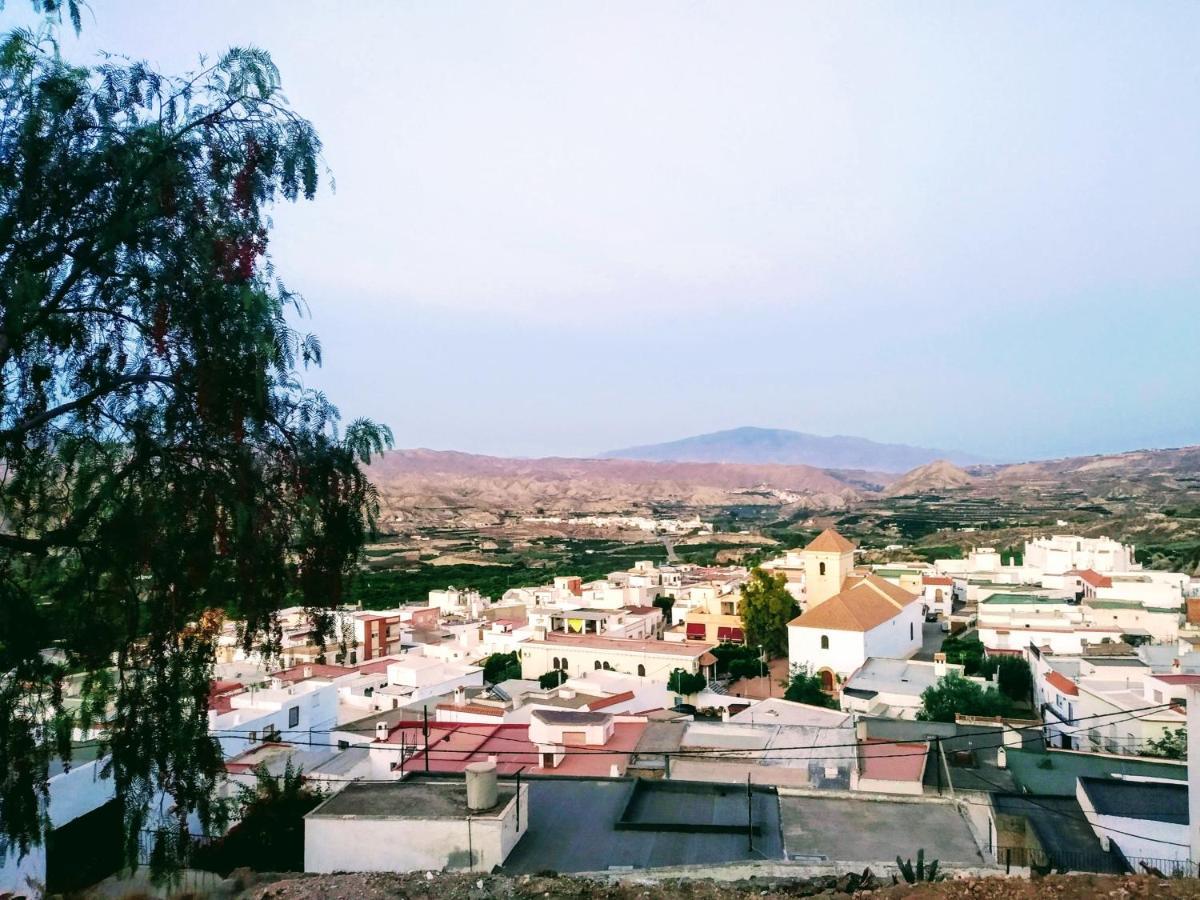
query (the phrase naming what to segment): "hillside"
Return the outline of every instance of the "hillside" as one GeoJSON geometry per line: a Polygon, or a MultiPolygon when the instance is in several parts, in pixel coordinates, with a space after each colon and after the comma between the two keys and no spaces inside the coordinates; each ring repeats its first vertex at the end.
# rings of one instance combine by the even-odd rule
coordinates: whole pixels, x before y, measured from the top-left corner
{"type": "Polygon", "coordinates": [[[945,460],[937,460],[914,469],[890,485],[884,492],[886,496],[901,496],[957,489],[970,486],[975,481],[966,471],[945,460]]]}
{"type": "Polygon", "coordinates": [[[637,446],[604,452],[600,457],[662,461],[803,465],[837,469],[844,468],[900,473],[945,457],[963,465],[982,462],[980,458],[952,451],[878,442],[859,437],[845,436],[822,436],[789,430],[752,427],[741,427],[663,443],[637,446]]]}
{"type": "Polygon", "coordinates": [[[694,509],[719,506],[804,504],[821,509],[843,508],[864,496],[863,484],[879,484],[878,473],[830,472],[810,466],[653,462],[616,459],[513,459],[425,449],[388,452],[369,467],[368,473],[380,493],[383,522],[445,520],[444,511],[453,511],[454,517],[470,520],[504,513],[615,512],[661,508],[694,509]]]}

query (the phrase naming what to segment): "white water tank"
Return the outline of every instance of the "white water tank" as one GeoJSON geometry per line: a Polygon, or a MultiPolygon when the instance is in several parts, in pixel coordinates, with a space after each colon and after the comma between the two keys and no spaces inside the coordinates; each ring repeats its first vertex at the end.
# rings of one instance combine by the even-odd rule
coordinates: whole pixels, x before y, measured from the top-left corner
{"type": "Polygon", "coordinates": [[[497,772],[495,760],[489,760],[468,764],[465,770],[467,801],[468,808],[473,811],[481,811],[490,809],[496,806],[498,799],[497,772]]]}

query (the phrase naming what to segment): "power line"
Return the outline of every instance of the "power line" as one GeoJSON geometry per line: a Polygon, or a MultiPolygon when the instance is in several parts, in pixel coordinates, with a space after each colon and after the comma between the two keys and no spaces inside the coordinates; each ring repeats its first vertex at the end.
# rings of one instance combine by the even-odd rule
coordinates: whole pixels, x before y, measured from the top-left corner
{"type": "MultiPolygon", "coordinates": [[[[680,748],[668,751],[644,751],[599,747],[566,749],[555,755],[568,756],[604,755],[613,756],[630,756],[666,753],[673,757],[692,756],[707,758],[788,752],[810,754],[800,758],[815,761],[847,759],[850,753],[822,756],[808,753],[815,750],[856,749],[860,759],[881,758],[894,759],[927,755],[928,750],[906,753],[868,753],[863,747],[890,745],[901,746],[922,742],[922,738],[898,738],[894,739],[878,739],[869,744],[854,743],[758,748],[680,748]]],[[[489,732],[473,731],[459,723],[439,723],[430,726],[454,733],[461,733],[497,742],[529,744],[528,739],[504,737],[493,732],[501,726],[489,726],[494,730],[489,732]]],[[[1135,714],[1143,711],[1148,715],[1173,704],[1160,704],[1127,711],[1097,714],[1076,719],[1082,721],[1121,716],[1108,725],[1146,717],[1135,714]]],[[[479,746],[460,749],[434,747],[428,749],[429,756],[468,757],[479,752],[479,746]]],[[[325,747],[343,749],[339,743],[287,738],[287,743],[304,746],[325,747]]],[[[1045,741],[1041,731],[1045,725],[1033,725],[1016,731],[1039,731],[1036,735],[1023,736],[1018,743],[1022,746],[1029,742],[1045,741]]],[[[373,742],[351,746],[395,751],[407,749],[406,745],[373,742]]],[[[515,749],[498,751],[511,757],[540,757],[537,750],[515,749]]],[[[231,729],[209,732],[218,737],[246,737],[252,731],[231,729]]],[[[334,733],[338,729],[313,731],[290,729],[272,733],[309,735],[334,733]]],[[[1002,739],[999,743],[974,745],[968,749],[985,750],[1011,746],[1002,739]]],[[[761,760],[786,760],[796,758],[775,755],[757,757],[761,760]]],[[[428,752],[414,741],[413,756],[420,756],[428,752]]],[[[423,723],[415,722],[401,726],[419,732],[423,723]]],[[[955,741],[958,736],[944,738],[955,741]]]]}

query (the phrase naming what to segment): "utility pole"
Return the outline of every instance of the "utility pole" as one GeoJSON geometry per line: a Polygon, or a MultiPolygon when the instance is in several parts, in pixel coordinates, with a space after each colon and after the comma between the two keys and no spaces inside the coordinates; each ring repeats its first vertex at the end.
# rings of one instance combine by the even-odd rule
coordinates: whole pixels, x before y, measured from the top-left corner
{"type": "Polygon", "coordinates": [[[747,827],[748,847],[751,854],[754,851],[753,840],[753,823],[751,775],[748,771],[746,785],[747,807],[747,827]]]}
{"type": "Polygon", "coordinates": [[[427,774],[430,770],[429,740],[428,706],[423,707],[423,724],[424,746],[424,767],[427,774]]]}
{"type": "Polygon", "coordinates": [[[934,743],[935,763],[937,774],[937,780],[938,794],[942,795],[942,767],[940,745],[940,735],[933,738],[934,743]]]}

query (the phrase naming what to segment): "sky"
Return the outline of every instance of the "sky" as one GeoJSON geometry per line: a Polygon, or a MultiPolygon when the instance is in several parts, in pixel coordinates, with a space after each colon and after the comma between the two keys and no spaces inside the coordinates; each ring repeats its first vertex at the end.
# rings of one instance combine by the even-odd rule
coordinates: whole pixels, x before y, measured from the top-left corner
{"type": "MultiPolygon", "coordinates": [[[[232,46],[261,45],[276,59],[290,103],[317,126],[337,189],[275,211],[271,255],[288,286],[305,294],[326,355],[322,371],[306,376],[350,417],[366,415],[391,425],[398,445],[511,455],[580,455],[743,425],[862,436],[1015,460],[1200,443],[1200,53],[1200,3],[753,2],[325,3],[224,0],[159,4],[94,0],[81,37],[64,36],[64,55],[88,62],[101,47],[179,74],[232,46]]],[[[0,23],[27,22],[29,4],[8,0],[0,23]]]]}

